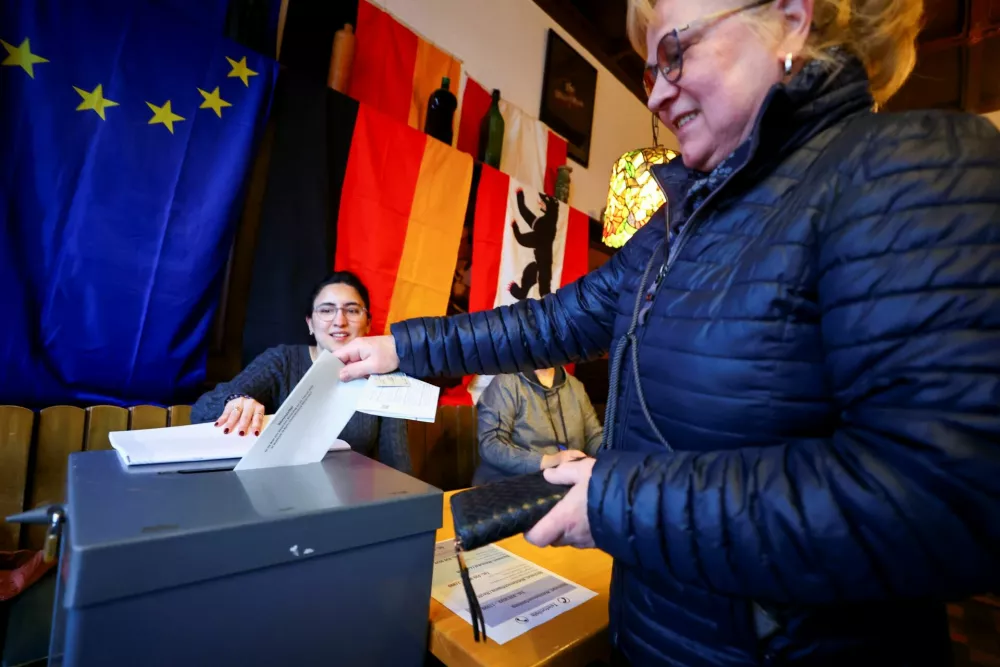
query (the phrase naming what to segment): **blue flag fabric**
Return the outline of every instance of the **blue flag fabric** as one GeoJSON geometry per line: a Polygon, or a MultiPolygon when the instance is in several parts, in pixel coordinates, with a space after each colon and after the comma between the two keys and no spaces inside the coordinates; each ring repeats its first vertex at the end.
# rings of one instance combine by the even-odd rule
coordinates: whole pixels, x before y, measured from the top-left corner
{"type": "Polygon", "coordinates": [[[277,71],[276,62],[221,37],[215,21],[200,23],[170,9],[170,4],[148,0],[33,0],[0,3],[0,342],[0,402],[24,405],[170,403],[197,390],[204,377],[208,337],[242,200],[242,186],[267,115],[277,71]]]}

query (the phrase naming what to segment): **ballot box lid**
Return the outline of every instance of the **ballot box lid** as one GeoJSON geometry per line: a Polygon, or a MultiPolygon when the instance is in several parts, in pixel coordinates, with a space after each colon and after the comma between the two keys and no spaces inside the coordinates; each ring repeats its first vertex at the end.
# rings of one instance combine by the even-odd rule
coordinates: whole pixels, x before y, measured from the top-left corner
{"type": "Polygon", "coordinates": [[[63,549],[64,607],[74,608],[310,558],[437,530],[442,520],[442,491],[353,451],[331,452],[322,463],[243,471],[149,473],[125,468],[115,451],[74,453],[69,459],[67,499],[68,533],[63,549]]]}

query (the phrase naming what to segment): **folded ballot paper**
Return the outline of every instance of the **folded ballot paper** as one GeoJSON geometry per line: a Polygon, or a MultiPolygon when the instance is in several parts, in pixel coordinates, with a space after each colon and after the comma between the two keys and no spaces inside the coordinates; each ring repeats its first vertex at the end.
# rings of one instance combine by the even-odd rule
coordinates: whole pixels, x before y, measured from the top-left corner
{"type": "Polygon", "coordinates": [[[397,373],[375,376],[349,382],[341,382],[338,375],[344,364],[331,354],[323,352],[257,437],[226,435],[212,424],[111,433],[109,438],[125,464],[130,466],[238,459],[235,470],[243,470],[318,462],[331,450],[348,448],[349,444],[337,439],[356,411],[384,417],[434,422],[440,390],[432,385],[397,373]]]}

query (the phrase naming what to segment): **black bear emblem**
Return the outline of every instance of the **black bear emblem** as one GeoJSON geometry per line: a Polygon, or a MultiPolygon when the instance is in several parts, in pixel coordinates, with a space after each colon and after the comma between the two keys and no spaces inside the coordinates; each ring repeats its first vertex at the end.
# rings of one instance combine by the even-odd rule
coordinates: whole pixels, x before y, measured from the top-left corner
{"type": "Polygon", "coordinates": [[[539,192],[542,213],[538,216],[526,206],[523,190],[519,189],[516,193],[518,208],[521,216],[532,231],[522,233],[516,219],[512,220],[511,224],[515,238],[521,246],[534,249],[534,260],[525,266],[520,284],[515,281],[508,286],[509,293],[519,300],[527,298],[530,289],[537,284],[540,296],[545,296],[551,292],[553,261],[553,246],[557,231],[560,201],[553,197],[539,192]]]}

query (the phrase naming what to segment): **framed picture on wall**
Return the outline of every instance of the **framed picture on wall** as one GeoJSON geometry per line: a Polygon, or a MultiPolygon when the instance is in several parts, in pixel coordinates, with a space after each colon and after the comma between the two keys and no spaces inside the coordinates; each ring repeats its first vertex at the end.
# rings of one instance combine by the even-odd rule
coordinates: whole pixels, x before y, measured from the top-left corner
{"type": "Polygon", "coordinates": [[[590,149],[596,92],[597,69],[593,66],[554,31],[550,29],[548,34],[541,106],[539,119],[554,131],[567,139],[569,157],[586,168],[589,164],[590,149]]]}

